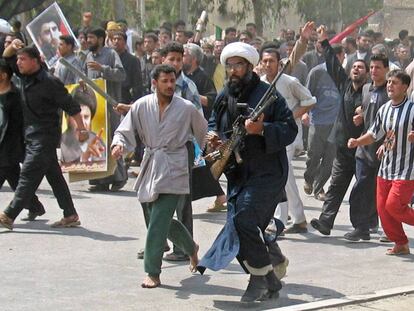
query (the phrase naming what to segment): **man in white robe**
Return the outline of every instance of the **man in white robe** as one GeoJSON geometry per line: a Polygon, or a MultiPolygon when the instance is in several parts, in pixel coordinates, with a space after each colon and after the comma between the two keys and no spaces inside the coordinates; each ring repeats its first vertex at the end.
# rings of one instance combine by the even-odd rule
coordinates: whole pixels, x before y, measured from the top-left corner
{"type": "Polygon", "coordinates": [[[135,131],[137,132],[145,148],[140,174],[135,185],[139,200],[146,211],[148,229],[144,255],[144,265],[147,276],[141,285],[146,288],[153,288],[159,286],[163,251],[167,237],[190,257],[190,270],[195,272],[198,261],[197,252],[199,247],[192,239],[190,234],[181,222],[172,219],[176,209],[189,191],[189,182],[188,159],[186,145],[189,135],[193,135],[201,147],[207,130],[207,122],[192,103],[174,94],[176,79],[176,72],[174,68],[168,65],[158,65],[153,72],[152,84],[155,89],[155,93],[143,97],[135,102],[117,129],[115,133],[112,145],[112,154],[116,159],[128,151],[135,150],[135,131]]]}

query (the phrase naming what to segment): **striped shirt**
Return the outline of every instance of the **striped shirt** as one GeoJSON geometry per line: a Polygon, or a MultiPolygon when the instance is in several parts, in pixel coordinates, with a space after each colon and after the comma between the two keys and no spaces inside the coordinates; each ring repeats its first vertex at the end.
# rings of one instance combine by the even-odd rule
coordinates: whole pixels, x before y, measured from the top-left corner
{"type": "Polygon", "coordinates": [[[380,107],[376,115],[375,122],[368,131],[373,137],[377,141],[385,137],[384,143],[385,151],[379,169],[378,176],[388,180],[414,180],[414,173],[413,169],[414,161],[414,144],[408,141],[408,134],[413,130],[414,108],[414,103],[405,98],[400,104],[393,106],[391,101],[380,107]]]}

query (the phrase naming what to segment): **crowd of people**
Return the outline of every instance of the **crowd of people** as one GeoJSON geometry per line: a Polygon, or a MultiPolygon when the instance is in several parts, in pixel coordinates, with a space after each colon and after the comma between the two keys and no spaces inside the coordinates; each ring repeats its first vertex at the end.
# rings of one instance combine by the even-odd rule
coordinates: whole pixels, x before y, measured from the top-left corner
{"type": "MultiPolygon", "coordinates": [[[[90,180],[90,192],[120,191],[128,180],[128,165],[141,165],[135,186],[148,229],[145,249],[138,252],[148,276],[142,281],[142,288],[159,287],[162,261],[190,261],[191,272],[224,269],[235,257],[250,276],[249,284],[240,301],[249,302],[268,299],[277,295],[289,262],[275,240],[282,234],[303,234],[308,232],[308,222],[293,170],[292,159],[306,155],[303,192],[323,202],[320,217],[310,220],[310,225],[323,235],[330,235],[337,214],[350,184],[355,179],[349,199],[351,223],[354,229],[343,237],[349,241],[369,240],[381,225],[384,233],[380,241],[391,241],[395,245],[385,253],[391,255],[409,254],[409,241],[402,228],[403,223],[414,225],[414,211],[410,206],[414,190],[414,103],[413,99],[414,53],[414,38],[405,30],[400,31],[398,39],[388,40],[379,32],[367,30],[344,36],[341,43],[330,42],[336,32],[308,21],[297,33],[291,29],[281,30],[279,38],[267,41],[257,34],[255,23],[248,23],[244,29],[226,28],[223,37],[202,37],[182,21],[164,23],[157,29],[145,31],[141,37],[123,20],[105,22],[97,27],[90,12],[85,12],[80,26],[73,29],[79,45],[72,36],[61,34],[55,44],[59,55],[92,79],[103,78],[107,84],[107,93],[119,103],[113,107],[108,103],[110,130],[109,151],[99,139],[102,133],[91,137],[90,125],[80,113],[85,109],[92,118],[97,106],[77,100],[83,91],[78,89],[73,98],[63,85],[84,82],[60,62],[48,70],[37,48],[29,45],[19,22],[15,22],[10,31],[1,33],[0,87],[0,186],[7,180],[14,192],[14,199],[0,215],[0,224],[12,231],[14,221],[23,209],[28,209],[27,221],[32,221],[46,212],[35,193],[42,179],[46,177],[63,212],[63,219],[53,223],[53,227],[77,227],[80,221],[56,155],[61,136],[61,109],[68,115],[76,140],[87,145],[87,158],[107,153],[117,160],[114,173],[104,178],[90,180]],[[206,254],[198,260],[198,245],[193,239],[193,219],[192,202],[203,197],[215,197],[207,212],[227,211],[227,222],[206,254]],[[194,167],[197,150],[201,150],[208,161],[211,154],[222,156],[229,145],[232,152],[224,168],[227,181],[227,195],[210,172],[212,163],[194,167]],[[233,124],[242,114],[244,134],[240,140],[233,141],[233,124]],[[264,96],[270,103],[255,120],[250,113],[264,96]],[[163,253],[170,250],[167,239],[173,242],[173,251],[163,257],[163,253]],[[272,83],[278,91],[266,92],[272,83]],[[125,161],[125,155],[132,152],[134,156],[125,161]]],[[[80,147],[73,157],[81,157],[80,147]]]]}

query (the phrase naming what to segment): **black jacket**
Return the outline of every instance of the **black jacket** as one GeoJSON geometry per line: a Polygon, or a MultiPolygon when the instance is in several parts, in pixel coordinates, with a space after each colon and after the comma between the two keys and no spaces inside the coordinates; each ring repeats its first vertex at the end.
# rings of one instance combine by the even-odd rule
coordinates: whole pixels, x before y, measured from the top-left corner
{"type": "Polygon", "coordinates": [[[127,104],[135,102],[139,98],[143,96],[143,83],[142,78],[141,67],[139,59],[126,51],[119,55],[121,61],[125,71],[126,75],[126,79],[122,83],[122,91],[121,89],[122,97],[122,102],[127,104]]]}
{"type": "MultiPolygon", "coordinates": [[[[389,99],[386,88],[386,82],[383,86],[376,87],[371,83],[367,83],[363,88],[362,94],[363,98],[362,105],[364,113],[364,132],[365,134],[375,121],[376,115],[380,107],[390,100],[389,99]]],[[[376,152],[377,150],[383,142],[384,138],[372,144],[364,146],[359,146],[356,151],[356,157],[372,168],[378,168],[380,164],[380,161],[377,157],[376,152]]]]}
{"type": "MultiPolygon", "coordinates": [[[[339,146],[346,147],[347,143],[350,138],[356,138],[360,136],[363,130],[363,125],[357,127],[353,122],[353,117],[355,114],[355,109],[362,105],[362,86],[357,90],[355,90],[351,80],[344,70],[328,40],[326,40],[321,43],[323,48],[326,61],[327,71],[335,83],[341,95],[341,104],[338,115],[329,138],[330,142],[335,143],[339,146]]],[[[350,150],[350,153],[354,154],[356,150],[350,150]]]]}
{"type": "Polygon", "coordinates": [[[193,72],[187,75],[195,84],[200,95],[207,97],[208,101],[208,107],[202,106],[204,115],[207,120],[209,120],[214,102],[217,95],[217,92],[214,85],[213,81],[207,75],[203,69],[199,67],[193,72]]]}
{"type": "Polygon", "coordinates": [[[19,92],[13,84],[10,91],[4,94],[0,95],[0,167],[5,167],[12,166],[22,161],[24,156],[23,131],[23,118],[21,98],[19,92]]]}
{"type": "Polygon", "coordinates": [[[56,147],[59,145],[61,134],[60,113],[60,109],[64,111],[71,116],[76,114],[81,111],[79,104],[75,102],[61,81],[50,74],[42,67],[38,71],[31,75],[21,75],[13,58],[7,59],[6,60],[11,66],[16,74],[21,78],[22,86],[20,91],[22,101],[24,125],[24,137],[26,143],[34,142],[56,147]]]}

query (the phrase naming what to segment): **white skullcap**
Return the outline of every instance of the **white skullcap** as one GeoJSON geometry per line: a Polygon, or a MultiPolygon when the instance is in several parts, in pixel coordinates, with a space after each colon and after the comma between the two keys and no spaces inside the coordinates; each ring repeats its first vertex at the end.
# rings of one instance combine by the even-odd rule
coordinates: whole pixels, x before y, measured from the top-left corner
{"type": "Polygon", "coordinates": [[[0,33],[6,33],[4,34],[11,33],[12,31],[12,29],[10,25],[6,20],[2,19],[0,19],[0,33]]]}
{"type": "Polygon", "coordinates": [[[225,46],[222,52],[220,57],[220,61],[223,66],[225,66],[226,62],[227,59],[233,57],[241,57],[245,59],[254,66],[258,65],[259,59],[259,54],[256,49],[252,46],[248,44],[241,42],[235,42],[229,44],[225,46]]]}

